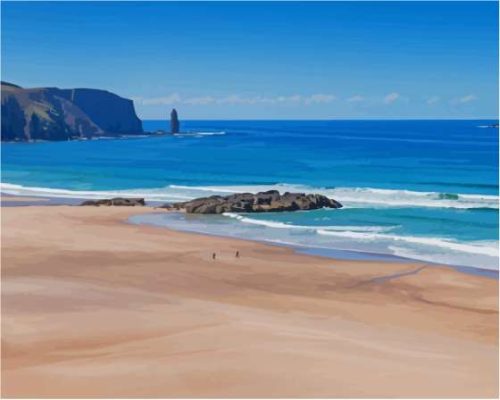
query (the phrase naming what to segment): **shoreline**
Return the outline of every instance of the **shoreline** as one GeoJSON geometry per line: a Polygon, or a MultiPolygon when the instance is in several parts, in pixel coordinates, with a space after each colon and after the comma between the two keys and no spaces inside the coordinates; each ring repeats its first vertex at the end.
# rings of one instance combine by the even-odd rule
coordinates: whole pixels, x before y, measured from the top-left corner
{"type": "MultiPolygon", "coordinates": [[[[498,280],[499,278],[499,271],[491,269],[436,263],[422,260],[407,258],[389,254],[379,253],[373,253],[360,251],[340,249],[331,249],[309,246],[302,246],[289,243],[274,242],[269,240],[262,240],[242,238],[237,236],[224,235],[215,233],[209,233],[157,225],[149,223],[139,222],[135,222],[128,220],[127,222],[132,224],[152,227],[191,234],[204,235],[219,238],[226,238],[236,240],[249,241],[267,245],[292,249],[295,253],[319,257],[339,261],[368,261],[388,263],[419,263],[433,267],[444,267],[451,268],[461,273],[480,276],[498,280]]],[[[155,212],[156,208],[152,208],[151,213],[155,212]]],[[[138,216],[131,215],[130,219],[138,216]]],[[[178,212],[176,211],[164,211],[167,212],[178,212]]]]}
{"type": "MultiPolygon", "coordinates": [[[[461,273],[486,277],[492,279],[499,280],[499,271],[492,269],[459,265],[446,264],[404,257],[390,254],[380,253],[375,253],[366,251],[316,247],[314,246],[308,246],[262,239],[263,240],[245,238],[217,233],[210,233],[201,231],[185,229],[140,221],[140,215],[130,217],[129,223],[137,225],[157,227],[157,228],[201,235],[206,235],[219,238],[226,238],[236,240],[250,241],[257,243],[265,244],[279,247],[290,248],[298,254],[302,254],[326,258],[331,260],[354,261],[369,261],[389,263],[419,263],[431,266],[452,268],[461,273]],[[139,222],[131,221],[138,216],[139,222]]],[[[162,213],[177,213],[180,211],[162,211],[162,213]]],[[[154,207],[149,214],[155,214],[156,207],[154,207]]]]}
{"type": "Polygon", "coordinates": [[[129,216],[151,212],[148,207],[85,207],[36,205],[29,207],[2,207],[2,380],[4,397],[366,397],[496,397],[498,393],[498,281],[455,271],[447,266],[429,268],[421,263],[386,263],[378,261],[335,260],[296,253],[293,249],[237,239],[216,237],[127,223],[129,216]],[[218,253],[215,261],[211,259],[212,252],[218,253]]]}
{"type": "MultiPolygon", "coordinates": [[[[276,242],[269,240],[264,240],[241,238],[237,236],[224,235],[216,233],[210,233],[193,230],[161,226],[149,223],[128,221],[128,223],[149,226],[155,226],[164,229],[210,236],[222,238],[249,240],[254,242],[293,249],[296,253],[322,257],[334,260],[375,261],[387,262],[420,263],[432,266],[442,266],[452,268],[459,272],[466,274],[482,276],[498,280],[500,277],[500,271],[486,268],[458,265],[446,264],[410,258],[384,253],[373,253],[368,251],[326,248],[311,246],[303,246],[291,243],[280,242],[276,242]]],[[[1,192],[1,207],[13,207],[39,205],[42,201],[44,205],[57,206],[64,205],[77,206],[87,198],[68,198],[16,195],[8,194],[1,192]]],[[[144,208],[150,209],[150,213],[155,213],[157,206],[164,204],[164,202],[154,201],[148,201],[144,208]]]]}
{"type": "MultiPolygon", "coordinates": [[[[389,263],[420,263],[427,266],[451,268],[461,273],[480,276],[498,280],[499,278],[499,271],[476,267],[471,267],[436,263],[381,253],[373,253],[360,251],[340,249],[331,249],[309,246],[302,246],[289,243],[274,242],[269,240],[262,240],[243,238],[236,236],[225,235],[214,233],[209,233],[157,225],[149,223],[137,222],[130,221],[130,219],[138,216],[132,215],[126,223],[142,226],[146,226],[178,232],[206,236],[217,238],[225,238],[233,240],[249,241],[255,243],[291,249],[296,253],[338,261],[367,261],[389,263]],[[344,257],[339,255],[344,253],[344,257]]],[[[155,213],[156,208],[152,208],[150,213],[155,213]]],[[[164,211],[167,212],[179,212],[177,211],[164,211]]]]}

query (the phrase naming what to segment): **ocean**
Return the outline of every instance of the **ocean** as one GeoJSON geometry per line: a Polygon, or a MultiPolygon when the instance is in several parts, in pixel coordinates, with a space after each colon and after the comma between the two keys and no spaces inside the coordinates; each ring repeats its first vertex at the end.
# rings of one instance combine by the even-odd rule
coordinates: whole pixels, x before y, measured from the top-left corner
{"type": "MultiPolygon", "coordinates": [[[[182,201],[207,195],[270,190],[322,193],[344,204],[343,209],[260,214],[229,214],[218,216],[198,216],[157,212],[131,221],[218,235],[226,235],[289,245],[302,249],[350,257],[357,254],[366,258],[400,257],[429,262],[493,270],[498,270],[498,129],[487,126],[498,121],[474,120],[383,120],[362,121],[337,120],[333,121],[182,121],[182,135],[116,138],[82,141],[23,143],[2,143],[2,192],[8,194],[41,195],[53,198],[99,198],[113,196],[144,196],[148,201],[161,202],[182,201]]],[[[167,129],[167,121],[144,121],[145,130],[167,129]]]]}

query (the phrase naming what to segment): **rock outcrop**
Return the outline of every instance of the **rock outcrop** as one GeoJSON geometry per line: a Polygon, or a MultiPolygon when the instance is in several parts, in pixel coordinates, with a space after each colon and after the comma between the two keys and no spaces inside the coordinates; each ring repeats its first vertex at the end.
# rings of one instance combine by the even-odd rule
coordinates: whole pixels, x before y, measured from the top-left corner
{"type": "Polygon", "coordinates": [[[1,114],[2,118],[1,131],[1,141],[57,140],[63,140],[89,138],[107,135],[143,134],[142,123],[135,113],[133,102],[106,91],[94,89],[22,88],[16,85],[2,82],[1,87],[1,114]]]}
{"type": "Polygon", "coordinates": [[[171,133],[174,134],[179,133],[180,129],[180,124],[178,119],[178,115],[176,109],[172,109],[170,116],[170,123],[171,133]]]}
{"type": "Polygon", "coordinates": [[[200,198],[190,201],[165,205],[161,208],[183,210],[188,213],[201,214],[220,214],[226,212],[277,212],[303,210],[313,210],[323,208],[341,208],[342,206],[339,202],[319,194],[291,193],[287,192],[282,195],[277,190],[272,190],[267,192],[235,194],[227,196],[215,196],[200,198]]]}
{"type": "Polygon", "coordinates": [[[83,206],[145,206],[145,202],[144,198],[114,198],[110,199],[90,200],[83,201],[80,205],[83,206]]]}

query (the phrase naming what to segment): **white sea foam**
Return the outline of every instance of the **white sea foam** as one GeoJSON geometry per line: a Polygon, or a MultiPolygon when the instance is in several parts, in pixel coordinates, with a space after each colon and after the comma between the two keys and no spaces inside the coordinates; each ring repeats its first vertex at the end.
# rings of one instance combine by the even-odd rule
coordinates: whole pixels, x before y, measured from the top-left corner
{"type": "Polygon", "coordinates": [[[222,194],[265,191],[274,189],[282,192],[312,192],[322,194],[339,201],[347,208],[417,207],[468,209],[480,208],[499,209],[499,196],[475,194],[451,194],[435,192],[426,192],[370,188],[341,187],[332,189],[287,184],[265,185],[203,186],[170,185],[162,188],[149,188],[102,191],[77,190],[30,187],[6,183],[0,183],[0,191],[7,194],[73,198],[100,198],[104,196],[139,196],[151,201],[182,201],[214,194],[222,194]]]}
{"type": "Polygon", "coordinates": [[[486,208],[499,209],[499,196],[475,194],[462,194],[431,192],[424,192],[404,190],[399,190],[368,188],[345,188],[326,189],[325,193],[348,206],[362,206],[399,207],[419,207],[452,208],[466,209],[477,208],[486,208]]]}
{"type": "Polygon", "coordinates": [[[180,137],[194,137],[213,136],[217,136],[226,135],[226,131],[220,131],[216,132],[185,132],[177,133],[173,136],[180,137]]]}
{"type": "Polygon", "coordinates": [[[237,186],[231,187],[230,186],[226,187],[220,187],[212,186],[214,187],[207,186],[209,187],[194,186],[174,185],[170,185],[167,187],[174,189],[184,190],[191,191],[210,192],[217,193],[241,193],[244,191],[238,191],[237,186]]]}
{"type": "Polygon", "coordinates": [[[194,134],[205,136],[215,136],[224,135],[227,133],[224,131],[221,131],[217,132],[197,132],[194,134]]]}
{"type": "Polygon", "coordinates": [[[458,266],[463,266],[471,268],[478,268],[482,270],[488,270],[498,272],[498,258],[481,255],[457,252],[451,253],[442,251],[438,251],[431,253],[424,253],[419,249],[411,249],[398,246],[390,246],[389,250],[395,256],[425,261],[435,264],[440,264],[458,266]]]}
{"type": "Polygon", "coordinates": [[[498,241],[462,241],[441,237],[414,236],[387,232],[397,227],[359,226],[309,226],[293,225],[278,221],[261,220],[234,213],[226,213],[224,217],[210,218],[203,216],[193,216],[188,218],[183,214],[169,213],[138,215],[138,220],[145,223],[177,229],[226,236],[236,237],[315,249],[343,250],[373,254],[398,256],[428,262],[494,270],[498,270],[498,241]],[[229,227],[219,219],[225,217],[234,221],[229,227]]]}
{"type": "Polygon", "coordinates": [[[399,243],[403,242],[427,246],[466,253],[484,255],[492,257],[498,257],[498,242],[491,242],[477,241],[465,243],[442,238],[409,236],[372,233],[347,231],[339,232],[334,232],[318,228],[317,233],[321,235],[325,235],[365,241],[388,241],[392,243],[399,243]]]}
{"type": "Polygon", "coordinates": [[[270,228],[281,229],[304,230],[313,231],[318,234],[343,239],[385,243],[390,246],[391,244],[406,243],[435,248],[465,253],[483,255],[491,257],[498,257],[498,242],[488,241],[475,241],[465,243],[443,238],[398,235],[383,233],[394,229],[398,226],[383,227],[385,226],[308,226],[287,224],[282,222],[250,218],[234,213],[225,213],[224,215],[238,220],[243,223],[265,226],[270,228]]]}
{"type": "Polygon", "coordinates": [[[498,130],[498,127],[490,125],[480,125],[476,127],[479,128],[497,128],[498,130]]]}
{"type": "Polygon", "coordinates": [[[113,197],[143,197],[150,201],[185,201],[193,198],[191,196],[187,196],[172,190],[158,189],[138,189],[103,191],[75,190],[46,188],[40,187],[27,187],[20,185],[5,183],[0,183],[0,192],[7,194],[23,196],[37,196],[55,198],[97,199],[113,197]]]}
{"type": "Polygon", "coordinates": [[[225,213],[222,215],[236,219],[243,223],[258,225],[279,229],[287,229],[316,231],[320,228],[327,231],[342,231],[367,232],[386,232],[398,227],[396,226],[342,226],[338,225],[334,226],[315,226],[297,225],[289,224],[277,221],[256,219],[240,215],[236,213],[225,213]]]}
{"type": "Polygon", "coordinates": [[[273,189],[282,192],[310,192],[319,193],[338,200],[346,207],[423,207],[468,209],[469,208],[486,208],[499,209],[499,196],[474,194],[453,194],[434,192],[426,192],[370,188],[357,188],[343,187],[328,189],[311,187],[300,185],[277,184],[277,185],[220,186],[203,186],[199,187],[177,186],[170,186],[174,188],[194,190],[202,192],[223,193],[235,193],[265,191],[273,189]]]}
{"type": "Polygon", "coordinates": [[[369,188],[343,187],[327,189],[301,185],[277,184],[275,185],[252,185],[230,186],[198,186],[194,187],[173,185],[169,187],[179,189],[203,192],[220,193],[233,193],[254,192],[272,190],[277,190],[281,192],[310,192],[319,193],[338,200],[346,207],[422,207],[467,209],[471,208],[486,208],[499,209],[499,196],[475,194],[462,194],[400,190],[369,188]]]}

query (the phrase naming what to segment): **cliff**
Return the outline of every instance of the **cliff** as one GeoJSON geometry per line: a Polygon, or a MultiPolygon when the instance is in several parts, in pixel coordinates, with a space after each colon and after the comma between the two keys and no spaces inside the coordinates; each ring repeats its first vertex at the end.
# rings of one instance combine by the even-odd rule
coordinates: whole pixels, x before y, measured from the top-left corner
{"type": "Polygon", "coordinates": [[[103,90],[91,89],[23,88],[2,81],[1,88],[1,141],[51,140],[64,140],[82,138],[88,138],[105,135],[138,134],[143,132],[141,120],[137,117],[132,101],[103,90]]]}

